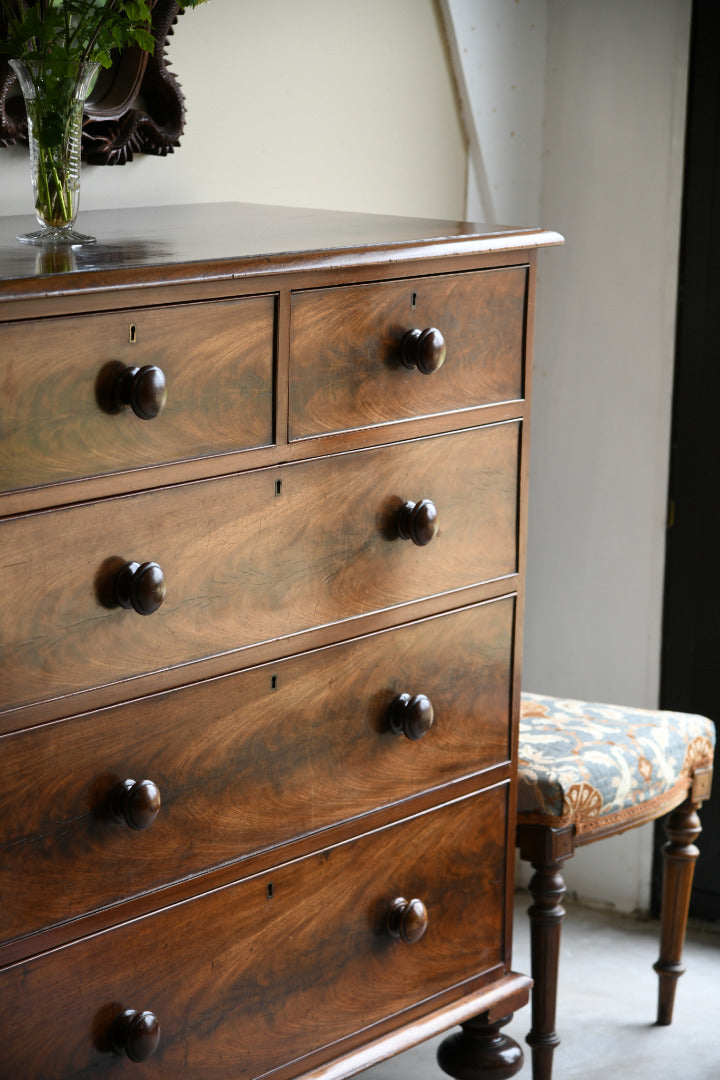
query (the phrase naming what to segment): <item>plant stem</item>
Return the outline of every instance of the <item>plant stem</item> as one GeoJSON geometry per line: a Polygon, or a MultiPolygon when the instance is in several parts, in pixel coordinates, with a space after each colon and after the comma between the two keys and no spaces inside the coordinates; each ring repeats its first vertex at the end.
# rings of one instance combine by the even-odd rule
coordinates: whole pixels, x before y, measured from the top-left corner
{"type": "Polygon", "coordinates": [[[52,170],[57,196],[60,206],[62,218],[65,223],[69,220],[69,215],[68,208],[65,201],[63,191],[63,182],[58,174],[57,167],[53,160],[52,170]]]}

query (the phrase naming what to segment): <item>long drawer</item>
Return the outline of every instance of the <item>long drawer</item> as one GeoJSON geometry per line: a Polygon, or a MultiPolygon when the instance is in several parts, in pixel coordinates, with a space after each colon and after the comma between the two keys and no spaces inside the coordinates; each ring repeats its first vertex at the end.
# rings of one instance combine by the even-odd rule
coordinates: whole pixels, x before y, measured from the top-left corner
{"type": "Polygon", "coordinates": [[[66,1080],[80,1076],[225,1079],[230,1075],[252,1078],[312,1053],[315,1063],[338,1054],[338,1042],[362,1029],[364,1041],[383,1020],[419,1003],[454,987],[458,997],[462,983],[504,962],[507,785],[501,786],[258,875],[22,963],[0,973],[0,1014],[12,1019],[12,1038],[4,1041],[0,1075],[5,1080],[66,1080]],[[155,1028],[151,1018],[118,1020],[124,1012],[150,1012],[159,1023],[159,1046],[140,1068],[126,1056],[152,1050],[155,1028]],[[412,942],[424,925],[423,906],[428,920],[424,936],[412,942]]]}
{"type": "Polygon", "coordinates": [[[5,707],[46,699],[233,650],[513,574],[518,569],[517,538],[519,422],[510,422],[283,466],[0,521],[0,596],[13,617],[1,626],[0,702],[5,707]],[[437,534],[431,539],[432,503],[437,511],[437,534]],[[123,580],[122,603],[119,607],[117,586],[123,580]],[[161,600],[153,614],[140,615],[161,600]]]}
{"type": "MultiPolygon", "coordinates": [[[[292,295],[289,432],[291,440],[522,398],[527,268],[519,267],[296,292],[292,295]],[[439,362],[444,341],[445,359],[436,370],[428,370],[426,346],[420,348],[420,366],[407,367],[402,357],[403,338],[411,331],[436,330],[430,351],[430,368],[439,362]]],[[[417,359],[411,350],[404,357],[413,365],[417,359]]]]}
{"type": "Polygon", "coordinates": [[[0,490],[5,491],[267,445],[272,442],[275,297],[263,296],[241,300],[48,319],[0,326],[0,352],[3,362],[0,437],[0,490]]]}
{"type": "Polygon", "coordinates": [[[198,872],[328,827],[510,759],[510,684],[515,600],[505,598],[208,682],[0,739],[4,781],[0,797],[0,942],[12,939],[198,872]]]}

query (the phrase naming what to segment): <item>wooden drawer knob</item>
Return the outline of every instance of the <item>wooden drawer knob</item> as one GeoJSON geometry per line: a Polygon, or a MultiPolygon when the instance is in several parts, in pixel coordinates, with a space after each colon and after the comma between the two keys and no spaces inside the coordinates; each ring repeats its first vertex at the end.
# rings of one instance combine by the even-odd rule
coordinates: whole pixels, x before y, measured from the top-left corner
{"type": "Polygon", "coordinates": [[[387,930],[391,937],[398,939],[410,944],[416,943],[423,937],[428,925],[428,912],[422,901],[416,898],[409,901],[401,897],[394,900],[387,915],[387,930]]]}
{"type": "Polygon", "coordinates": [[[160,1041],[160,1025],[157,1017],[150,1011],[137,1012],[133,1010],[126,1010],[114,1020],[110,1036],[113,1049],[117,1054],[125,1054],[132,1062],[143,1062],[152,1056],[157,1049],[160,1041]]]}
{"type": "Polygon", "coordinates": [[[161,804],[160,791],[154,782],[148,779],[137,782],[132,779],[126,779],[115,787],[110,796],[110,814],[116,822],[125,824],[133,830],[141,831],[150,827],[157,818],[161,804]]]}
{"type": "Polygon", "coordinates": [[[412,697],[406,693],[402,693],[392,703],[389,710],[388,719],[390,730],[395,734],[404,735],[411,741],[418,740],[428,733],[434,722],[434,710],[429,698],[423,694],[419,694],[412,697]]]}
{"type": "Polygon", "coordinates": [[[154,613],[163,602],[166,591],[166,584],[162,568],[155,562],[127,562],[116,575],[114,591],[116,603],[123,608],[135,610],[138,614],[147,615],[154,613]]]}
{"type": "Polygon", "coordinates": [[[435,506],[429,499],[424,499],[416,503],[405,502],[398,512],[397,525],[398,536],[403,539],[410,539],[416,546],[425,546],[434,538],[438,530],[438,514],[435,506]]]}
{"type": "Polygon", "coordinates": [[[163,409],[167,400],[167,389],[165,375],[159,367],[151,365],[140,367],[127,367],[119,375],[115,384],[115,402],[118,410],[129,405],[137,417],[144,420],[155,419],[163,409]]]}
{"type": "Polygon", "coordinates": [[[410,369],[416,368],[423,374],[430,374],[438,370],[444,363],[446,356],[446,345],[444,337],[438,329],[433,327],[422,330],[410,329],[403,337],[401,343],[401,356],[404,366],[410,369]]]}

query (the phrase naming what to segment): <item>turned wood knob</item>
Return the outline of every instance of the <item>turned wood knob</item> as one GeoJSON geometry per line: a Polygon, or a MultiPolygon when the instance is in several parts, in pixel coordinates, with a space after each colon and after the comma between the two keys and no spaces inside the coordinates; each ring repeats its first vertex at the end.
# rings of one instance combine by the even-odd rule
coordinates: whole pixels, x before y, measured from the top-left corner
{"type": "Polygon", "coordinates": [[[409,539],[418,546],[425,546],[434,538],[438,530],[438,517],[436,508],[432,501],[424,499],[416,503],[405,502],[398,512],[397,525],[398,536],[403,539],[409,539]]]}
{"type": "Polygon", "coordinates": [[[110,796],[110,814],[116,822],[125,824],[133,830],[141,831],[150,827],[158,816],[161,804],[160,791],[154,782],[148,779],[137,782],[132,779],[126,779],[115,787],[110,796]]]}
{"type": "Polygon", "coordinates": [[[160,1041],[160,1025],[157,1017],[150,1011],[137,1012],[133,1010],[126,1010],[114,1020],[111,1030],[111,1042],[113,1050],[119,1054],[125,1054],[132,1062],[142,1062],[150,1058],[157,1049],[160,1041]]]}
{"type": "Polygon", "coordinates": [[[430,374],[438,370],[444,363],[446,356],[446,345],[444,337],[438,329],[432,327],[424,330],[414,329],[408,330],[401,340],[401,356],[404,366],[411,369],[415,368],[423,374],[430,374]]]}
{"type": "Polygon", "coordinates": [[[395,698],[390,707],[388,715],[389,728],[392,732],[399,735],[404,735],[411,741],[418,740],[428,733],[434,722],[434,710],[429,698],[423,694],[419,694],[412,697],[406,692],[395,698]]]}
{"type": "Polygon", "coordinates": [[[116,575],[114,591],[116,604],[126,609],[133,608],[138,614],[149,615],[156,611],[163,602],[166,591],[166,584],[162,568],[155,562],[127,562],[116,575]]]}
{"type": "Polygon", "coordinates": [[[119,375],[115,384],[115,400],[118,410],[129,405],[139,419],[150,420],[158,416],[165,406],[167,398],[167,387],[164,373],[158,366],[146,365],[142,367],[127,367],[119,375]]]}
{"type": "Polygon", "coordinates": [[[386,922],[387,930],[391,937],[401,940],[409,944],[415,943],[423,937],[428,925],[428,912],[422,901],[418,899],[407,900],[401,897],[394,900],[388,913],[386,922]]]}

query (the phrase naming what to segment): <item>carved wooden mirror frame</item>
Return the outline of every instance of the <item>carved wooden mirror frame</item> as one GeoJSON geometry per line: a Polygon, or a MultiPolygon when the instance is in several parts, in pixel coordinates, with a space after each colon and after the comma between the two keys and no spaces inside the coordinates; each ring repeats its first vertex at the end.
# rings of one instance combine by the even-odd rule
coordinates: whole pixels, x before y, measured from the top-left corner
{"type": "MultiPolygon", "coordinates": [[[[185,122],[184,96],[168,65],[166,50],[179,14],[176,0],[152,0],[152,29],[156,44],[153,56],[135,47],[118,54],[111,68],[101,70],[85,110],[82,141],[82,159],[90,164],[119,165],[132,160],[135,153],[165,156],[178,146],[185,122]]],[[[0,56],[0,147],[27,142],[27,123],[22,96],[17,90],[17,80],[5,57],[0,56]]],[[[0,34],[4,33],[6,25],[0,25],[0,34]]]]}

